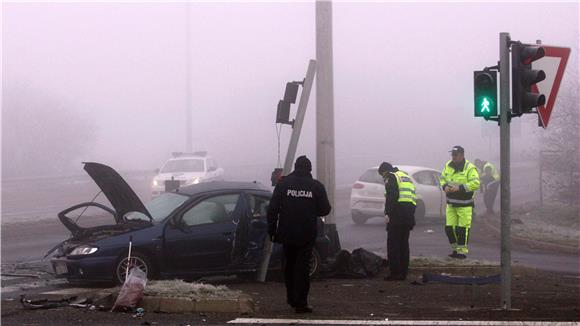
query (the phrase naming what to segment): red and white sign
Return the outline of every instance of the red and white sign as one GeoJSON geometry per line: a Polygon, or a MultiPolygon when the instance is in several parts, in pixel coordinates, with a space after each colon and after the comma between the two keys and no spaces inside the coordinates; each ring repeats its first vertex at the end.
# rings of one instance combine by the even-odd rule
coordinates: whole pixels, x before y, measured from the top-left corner
{"type": "Polygon", "coordinates": [[[570,48],[540,45],[545,49],[545,56],[542,58],[532,63],[532,68],[535,70],[543,70],[546,75],[546,79],[532,86],[532,92],[543,94],[546,96],[546,104],[542,106],[538,107],[538,111],[540,122],[543,128],[547,128],[551,113],[553,109],[564,73],[570,52],[570,48]]]}

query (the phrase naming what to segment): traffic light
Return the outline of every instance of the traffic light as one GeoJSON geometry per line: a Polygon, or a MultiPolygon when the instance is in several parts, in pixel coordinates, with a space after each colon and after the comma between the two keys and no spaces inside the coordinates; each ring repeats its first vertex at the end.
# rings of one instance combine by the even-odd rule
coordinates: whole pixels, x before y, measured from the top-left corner
{"type": "Polygon", "coordinates": [[[280,100],[277,107],[276,123],[287,124],[292,124],[289,120],[290,111],[290,107],[291,103],[281,100],[280,100]]]}
{"type": "Polygon", "coordinates": [[[543,70],[532,70],[531,63],[545,56],[545,51],[543,47],[536,45],[522,44],[521,42],[517,42],[512,45],[512,113],[520,117],[522,114],[532,112],[532,108],[544,105],[547,100],[543,94],[532,92],[532,85],[544,80],[546,76],[543,70]]]}
{"type": "Polygon", "coordinates": [[[497,93],[497,71],[474,71],[474,116],[479,117],[484,117],[486,118],[498,116],[497,93]]]}

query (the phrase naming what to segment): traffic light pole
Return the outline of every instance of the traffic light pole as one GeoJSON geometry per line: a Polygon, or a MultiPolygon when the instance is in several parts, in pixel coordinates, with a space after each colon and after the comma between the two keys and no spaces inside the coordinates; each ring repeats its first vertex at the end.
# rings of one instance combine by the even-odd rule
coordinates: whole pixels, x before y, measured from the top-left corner
{"type": "MultiPolygon", "coordinates": [[[[289,144],[284,166],[283,175],[287,175],[290,173],[296,152],[299,138],[307,107],[316,71],[316,60],[310,60],[303,86],[295,120],[293,126],[290,142],[289,144]]],[[[256,279],[261,282],[265,282],[266,277],[272,251],[273,245],[268,236],[266,237],[264,247],[264,256],[256,279]]]]}
{"type": "Polygon", "coordinates": [[[511,226],[510,205],[511,198],[510,187],[510,122],[511,118],[510,105],[510,64],[509,60],[510,38],[509,33],[500,33],[500,135],[500,162],[501,184],[501,280],[501,307],[505,310],[511,309],[511,245],[510,230],[511,226]]]}

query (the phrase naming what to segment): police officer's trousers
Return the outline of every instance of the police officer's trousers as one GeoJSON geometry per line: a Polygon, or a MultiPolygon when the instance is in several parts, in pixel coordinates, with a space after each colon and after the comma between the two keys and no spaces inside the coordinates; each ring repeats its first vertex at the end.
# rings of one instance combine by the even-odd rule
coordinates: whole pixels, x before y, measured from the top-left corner
{"type": "Polygon", "coordinates": [[[410,226],[402,225],[387,225],[387,252],[389,269],[392,276],[406,278],[408,272],[410,251],[409,250],[409,236],[411,228],[410,226]]]}
{"type": "Polygon", "coordinates": [[[471,226],[473,212],[473,207],[470,206],[466,207],[454,207],[448,204],[446,210],[446,222],[445,231],[452,249],[458,253],[467,255],[468,251],[467,242],[468,244],[469,230],[471,226]]]}
{"type": "Polygon", "coordinates": [[[310,287],[310,268],[312,253],[314,242],[303,245],[292,245],[284,244],[283,249],[285,257],[285,261],[284,274],[287,293],[287,302],[294,307],[306,307],[308,304],[307,299],[310,287]]]}
{"type": "Polygon", "coordinates": [[[492,213],[499,186],[500,185],[499,181],[493,181],[486,185],[486,190],[484,194],[484,202],[488,213],[492,213]]]}

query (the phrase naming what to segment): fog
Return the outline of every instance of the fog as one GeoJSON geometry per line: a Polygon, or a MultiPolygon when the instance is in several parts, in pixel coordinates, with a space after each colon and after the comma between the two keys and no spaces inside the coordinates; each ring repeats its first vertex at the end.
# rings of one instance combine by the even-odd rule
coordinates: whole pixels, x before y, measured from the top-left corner
{"type": "MultiPolygon", "coordinates": [[[[207,150],[224,166],[269,171],[277,165],[276,106],[288,81],[304,79],[309,59],[315,59],[315,2],[285,3],[232,2],[220,3],[195,2],[189,3],[34,3],[6,2],[2,7],[3,177],[80,173],[80,161],[98,161],[120,170],[152,170],[159,167],[174,151],[185,150],[186,79],[190,76],[194,150],[207,150]],[[187,44],[187,9],[190,14],[190,40],[187,44]]],[[[366,168],[385,160],[404,165],[420,165],[441,169],[453,145],[463,145],[468,159],[482,158],[499,163],[499,129],[496,124],[473,117],[473,71],[497,64],[499,57],[499,32],[509,32],[513,40],[571,47],[572,52],[561,89],[578,89],[579,8],[577,2],[515,3],[446,3],[334,2],[333,7],[334,88],[337,185],[350,183],[366,168]]],[[[515,161],[537,157],[538,139],[544,131],[537,127],[536,115],[514,119],[512,149],[515,161]]],[[[315,158],[315,87],[310,100],[297,153],[315,158]]],[[[283,162],[291,129],[283,127],[281,146],[283,162]]],[[[559,97],[572,96],[562,90],[559,97]]]]}

